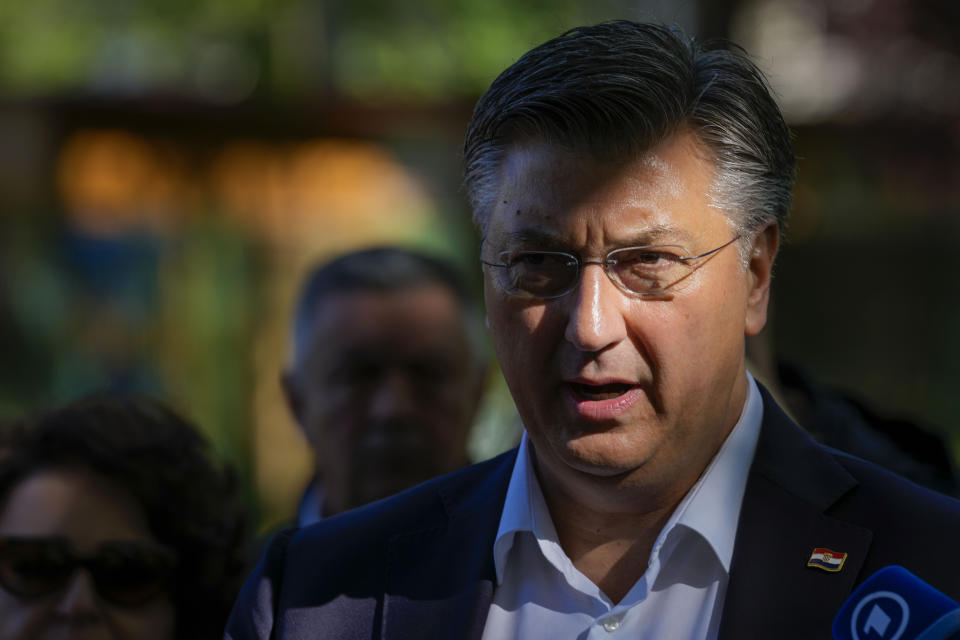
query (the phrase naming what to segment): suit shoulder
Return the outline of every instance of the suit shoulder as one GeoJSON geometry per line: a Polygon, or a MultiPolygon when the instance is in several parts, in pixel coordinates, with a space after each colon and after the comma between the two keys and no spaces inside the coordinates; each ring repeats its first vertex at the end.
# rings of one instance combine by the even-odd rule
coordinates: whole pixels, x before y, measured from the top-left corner
{"type": "Polygon", "coordinates": [[[296,532],[290,544],[289,554],[295,556],[308,549],[319,552],[335,543],[340,554],[347,553],[353,548],[361,552],[397,534],[446,526],[448,519],[472,508],[475,503],[488,500],[500,492],[504,493],[516,453],[514,449],[498,456],[430,480],[398,494],[321,521],[296,532]]]}
{"type": "Polygon", "coordinates": [[[832,451],[833,458],[856,479],[857,485],[833,505],[831,512],[859,522],[873,530],[876,543],[908,544],[922,540],[926,544],[951,546],[960,534],[960,500],[918,485],[885,469],[845,453],[832,451]]]}
{"type": "Polygon", "coordinates": [[[844,453],[833,452],[834,459],[857,480],[857,485],[831,506],[827,513],[865,528],[871,532],[870,554],[863,568],[863,575],[869,575],[887,565],[901,565],[955,599],[960,595],[960,580],[951,560],[956,554],[956,540],[960,533],[960,500],[923,487],[875,465],[844,453]]]}
{"type": "MultiPolygon", "coordinates": [[[[505,493],[515,455],[508,452],[498,457],[437,478],[384,500],[329,518],[297,531],[277,544],[269,562],[263,562],[271,571],[260,571],[259,590],[268,592],[270,601],[278,611],[313,609],[316,616],[333,602],[351,610],[350,616],[361,615],[355,608],[374,606],[386,588],[392,548],[401,540],[442,540],[444,532],[456,526],[458,530],[480,514],[485,521],[502,508],[501,490],[505,493]]],[[[362,616],[375,615],[366,609],[362,616]]],[[[431,553],[433,549],[425,548],[423,553],[431,553]]],[[[493,532],[497,523],[491,522],[493,532]]]]}
{"type": "Polygon", "coordinates": [[[865,524],[910,520],[915,512],[921,521],[953,527],[960,525],[960,500],[920,486],[894,473],[855,456],[817,442],[782,411],[766,390],[761,387],[764,404],[764,421],[754,459],[753,470],[797,496],[844,519],[865,524]]]}

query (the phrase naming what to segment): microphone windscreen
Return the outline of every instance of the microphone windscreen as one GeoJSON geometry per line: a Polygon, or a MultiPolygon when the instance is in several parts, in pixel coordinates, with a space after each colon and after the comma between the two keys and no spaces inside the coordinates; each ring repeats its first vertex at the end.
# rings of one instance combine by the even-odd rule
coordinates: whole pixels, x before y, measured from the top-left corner
{"type": "Polygon", "coordinates": [[[945,640],[960,629],[960,605],[901,566],[890,566],[881,569],[861,584],[845,602],[834,621],[832,632],[835,640],[945,640]]]}

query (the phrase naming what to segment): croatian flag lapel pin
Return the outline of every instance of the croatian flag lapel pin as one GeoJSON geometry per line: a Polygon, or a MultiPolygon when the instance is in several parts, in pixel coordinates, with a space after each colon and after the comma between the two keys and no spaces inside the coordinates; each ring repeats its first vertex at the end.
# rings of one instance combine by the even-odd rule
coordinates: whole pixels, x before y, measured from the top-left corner
{"type": "Polygon", "coordinates": [[[815,548],[812,552],[806,566],[816,568],[830,572],[837,572],[841,570],[844,564],[848,554],[844,552],[838,552],[825,548],[815,548]]]}

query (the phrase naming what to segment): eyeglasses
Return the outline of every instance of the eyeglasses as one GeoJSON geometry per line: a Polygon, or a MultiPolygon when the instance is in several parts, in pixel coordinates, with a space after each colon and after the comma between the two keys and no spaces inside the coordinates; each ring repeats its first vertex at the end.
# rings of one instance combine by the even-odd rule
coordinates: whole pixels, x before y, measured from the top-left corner
{"type": "Polygon", "coordinates": [[[504,251],[498,254],[498,262],[489,262],[481,259],[481,263],[491,268],[495,284],[508,295],[523,298],[548,299],[560,297],[573,290],[578,283],[583,266],[593,264],[602,266],[610,280],[626,294],[638,297],[653,297],[665,295],[668,288],[681,280],[699,265],[698,260],[708,257],[738,240],[742,236],[736,235],[726,243],[709,251],[692,256],[681,246],[673,245],[628,247],[612,250],[603,261],[582,260],[572,253],[548,251],[504,251]]]}
{"type": "Polygon", "coordinates": [[[81,566],[88,570],[98,593],[107,602],[126,607],[132,607],[144,604],[168,587],[177,563],[174,553],[161,547],[136,542],[112,541],[101,543],[95,554],[85,555],[78,554],[67,540],[59,538],[0,537],[0,585],[9,592],[23,599],[37,599],[62,590],[81,566]]]}

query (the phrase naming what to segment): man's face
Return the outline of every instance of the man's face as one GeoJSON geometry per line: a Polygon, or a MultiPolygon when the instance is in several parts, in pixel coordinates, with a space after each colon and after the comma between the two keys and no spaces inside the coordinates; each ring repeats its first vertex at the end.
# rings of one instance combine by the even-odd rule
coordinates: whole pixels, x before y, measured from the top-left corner
{"type": "Polygon", "coordinates": [[[323,483],[326,512],[334,513],[384,497],[466,464],[466,440],[480,396],[480,372],[471,356],[463,314],[454,296],[442,286],[429,285],[389,292],[362,291],[332,295],[320,301],[315,318],[313,342],[297,371],[287,379],[287,388],[301,425],[315,453],[317,468],[323,483]]]}
{"type": "MultiPolygon", "coordinates": [[[[485,292],[489,322],[498,358],[534,448],[537,467],[546,488],[594,499],[608,493],[582,489],[623,485],[666,491],[685,491],[698,476],[739,417],[746,393],[743,347],[744,334],[759,332],[765,321],[770,266],[776,251],[776,228],[760,233],[748,267],[742,264],[738,242],[709,256],[663,295],[650,298],[631,296],[617,288],[599,265],[584,265],[578,287],[561,297],[545,300],[510,297],[493,282],[491,267],[486,267],[485,292]]],[[[691,134],[679,133],[635,161],[606,164],[545,144],[516,145],[506,156],[482,256],[496,263],[499,252],[521,248],[570,252],[585,260],[603,260],[612,249],[641,245],[682,245],[694,256],[728,243],[735,234],[727,217],[711,204],[708,194],[714,178],[712,162],[691,134]]]]}

